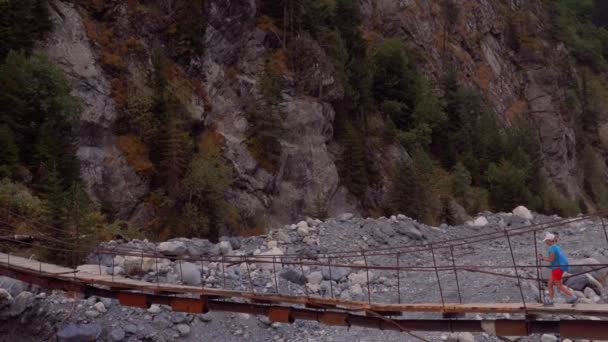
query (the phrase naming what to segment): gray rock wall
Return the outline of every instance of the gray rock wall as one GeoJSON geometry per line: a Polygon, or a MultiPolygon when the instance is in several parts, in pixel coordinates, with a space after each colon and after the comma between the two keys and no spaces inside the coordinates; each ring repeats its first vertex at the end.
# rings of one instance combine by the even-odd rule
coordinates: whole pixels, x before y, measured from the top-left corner
{"type": "Polygon", "coordinates": [[[51,60],[58,64],[64,71],[73,88],[73,94],[82,100],[83,112],[74,130],[77,146],[77,156],[81,163],[81,175],[89,195],[94,201],[108,203],[120,218],[128,218],[148,189],[146,182],[139,177],[127,163],[123,155],[116,146],[112,127],[117,115],[117,110],[111,96],[111,91],[109,83],[97,62],[89,40],[84,29],[82,19],[73,4],[57,0],[51,6],[51,13],[55,29],[45,44],[45,48],[51,60]]]}

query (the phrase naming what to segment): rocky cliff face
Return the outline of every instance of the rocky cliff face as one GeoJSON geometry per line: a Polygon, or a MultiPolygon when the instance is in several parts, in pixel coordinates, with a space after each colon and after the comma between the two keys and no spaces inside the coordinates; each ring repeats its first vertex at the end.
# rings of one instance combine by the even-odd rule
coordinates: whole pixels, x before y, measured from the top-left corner
{"type": "Polygon", "coordinates": [[[46,43],[46,49],[50,58],[62,68],[73,86],[74,94],[82,100],[83,111],[75,133],[78,147],[77,155],[81,163],[81,172],[88,192],[91,198],[100,203],[107,201],[120,217],[129,217],[141,199],[147,192],[148,186],[132,169],[116,146],[113,124],[117,117],[117,110],[111,95],[109,82],[98,64],[89,39],[86,34],[79,14],[72,4],[61,1],[54,1],[51,11],[55,29],[46,43]]]}
{"type": "Polygon", "coordinates": [[[509,124],[518,117],[525,117],[538,132],[541,143],[543,161],[549,177],[566,196],[575,198],[582,193],[575,174],[577,166],[575,124],[576,112],[568,106],[565,89],[576,84],[575,71],[568,61],[568,53],[563,44],[557,44],[548,38],[547,12],[539,1],[478,1],[462,0],[454,1],[457,11],[443,7],[440,1],[421,0],[413,1],[365,0],[361,2],[365,20],[365,27],[370,34],[401,37],[420,53],[423,69],[437,81],[444,73],[444,67],[450,65],[455,68],[461,81],[479,90],[505,124],[509,124]],[[452,25],[448,22],[450,15],[456,18],[452,25]]]}
{"type": "MultiPolygon", "coordinates": [[[[302,66],[302,70],[281,77],[281,110],[285,135],[282,141],[283,153],[278,171],[272,174],[263,169],[250,153],[245,142],[248,123],[244,110],[259,87],[257,77],[274,38],[273,33],[261,29],[256,21],[256,2],[252,0],[223,1],[211,0],[206,2],[208,16],[204,39],[205,53],[189,58],[182,71],[182,77],[188,80],[184,98],[192,113],[193,119],[220,133],[224,140],[223,153],[235,170],[235,182],[228,195],[229,202],[250,214],[263,214],[272,221],[291,221],[321,205],[329,209],[330,214],[357,210],[355,203],[341,184],[336,165],[337,156],[332,151],[334,110],[330,104],[343,93],[330,62],[320,47],[316,46],[315,60],[302,66]],[[303,83],[301,75],[306,75],[318,89],[303,83]]],[[[579,197],[581,190],[576,175],[576,164],[574,115],[567,105],[564,84],[576,82],[573,68],[566,62],[567,50],[545,39],[544,15],[539,2],[459,0],[455,2],[460,10],[454,22],[448,25],[448,11],[436,1],[422,0],[411,1],[363,0],[361,6],[364,16],[363,30],[370,44],[384,37],[396,36],[404,38],[422,57],[419,61],[428,75],[438,81],[447,64],[454,65],[461,80],[480,91],[506,125],[521,116],[533,123],[540,137],[544,164],[550,179],[570,198],[579,197]]],[[[112,79],[99,63],[102,46],[88,36],[83,20],[97,20],[100,15],[85,18],[76,5],[59,0],[54,0],[52,6],[56,29],[45,45],[50,57],[63,67],[74,86],[74,91],[83,101],[85,109],[76,132],[83,179],[92,198],[108,206],[120,218],[141,221],[152,215],[142,202],[149,190],[148,179],[136,172],[116,144],[115,122],[120,115],[112,79]]],[[[111,2],[104,5],[103,15],[111,16],[115,39],[124,39],[128,33],[143,42],[137,55],[122,56],[131,75],[151,67],[153,51],[163,44],[154,37],[166,16],[143,21],[129,9],[129,3],[111,2]]],[[[408,155],[402,149],[390,148],[393,161],[404,158],[408,155]]],[[[160,1],[160,8],[170,11],[171,1],[160,1]]]]}
{"type": "MultiPolygon", "coordinates": [[[[262,68],[266,52],[265,41],[269,39],[268,34],[255,26],[256,7],[254,1],[234,1],[228,6],[218,1],[212,1],[209,5],[209,25],[206,30],[205,45],[209,47],[203,61],[202,76],[207,86],[212,109],[207,115],[205,122],[208,126],[214,125],[226,139],[225,156],[230,160],[237,174],[237,186],[231,192],[233,202],[251,212],[266,212],[282,221],[293,220],[303,212],[312,210],[314,202],[320,197],[324,203],[331,203],[339,185],[339,179],[333,156],[328,152],[327,143],[332,139],[334,112],[328,101],[332,100],[331,92],[323,98],[309,96],[296,92],[294,78],[287,76],[283,79],[281,88],[284,137],[281,164],[277,173],[272,175],[262,168],[250,154],[245,143],[245,135],[248,124],[244,114],[246,105],[257,88],[257,76],[262,68]],[[227,75],[228,70],[232,73],[232,82],[227,75]]],[[[327,89],[339,88],[330,71],[318,76],[327,89]]],[[[311,74],[319,70],[308,70],[311,74]]],[[[333,94],[341,91],[334,89],[333,94]]]]}

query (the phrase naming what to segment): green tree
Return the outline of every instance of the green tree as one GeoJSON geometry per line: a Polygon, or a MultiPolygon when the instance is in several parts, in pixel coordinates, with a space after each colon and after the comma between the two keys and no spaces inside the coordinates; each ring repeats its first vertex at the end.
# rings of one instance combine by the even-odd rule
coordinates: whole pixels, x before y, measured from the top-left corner
{"type": "Polygon", "coordinates": [[[54,164],[61,177],[68,183],[79,179],[79,168],[71,138],[71,126],[80,112],[80,102],[70,94],[71,88],[60,70],[50,63],[44,54],[34,54],[28,57],[23,53],[10,52],[5,61],[0,67],[0,124],[7,126],[13,134],[13,140],[19,150],[18,159],[26,165],[36,170],[43,164],[49,165],[54,164]]]}
{"type": "Polygon", "coordinates": [[[0,178],[8,177],[12,176],[18,165],[19,159],[19,150],[15,142],[14,136],[12,130],[6,125],[0,125],[0,178]]]}
{"type": "Polygon", "coordinates": [[[225,199],[225,192],[231,185],[233,181],[232,171],[222,158],[219,148],[214,146],[206,151],[195,156],[190,164],[188,171],[182,183],[181,197],[185,204],[182,210],[186,219],[183,223],[188,236],[208,236],[213,242],[218,240],[220,231],[225,224],[225,217],[227,213],[228,205],[225,199]]]}
{"type": "Polygon", "coordinates": [[[272,173],[276,171],[279,165],[282,152],[282,148],[280,140],[283,134],[283,130],[278,105],[280,101],[280,89],[277,78],[273,75],[268,59],[263,71],[259,77],[259,88],[254,103],[249,109],[247,113],[247,117],[249,124],[247,131],[247,145],[249,150],[253,157],[257,160],[261,167],[272,173]]]}
{"type": "Polygon", "coordinates": [[[205,34],[205,30],[207,26],[207,13],[204,0],[177,0],[175,6],[175,23],[174,54],[178,57],[186,57],[193,54],[200,55],[203,51],[203,41],[205,34]]]}
{"type": "Polygon", "coordinates": [[[158,163],[163,186],[167,191],[169,195],[174,195],[179,188],[180,182],[189,161],[191,146],[191,142],[188,134],[181,129],[177,119],[170,119],[168,125],[162,135],[160,156],[158,163]]]}
{"type": "Polygon", "coordinates": [[[581,157],[584,173],[584,188],[591,196],[600,209],[608,208],[608,186],[606,186],[606,166],[601,157],[591,146],[588,145],[583,148],[581,157]]]}
{"type": "Polygon", "coordinates": [[[432,224],[436,223],[443,211],[443,203],[445,199],[444,183],[445,179],[441,171],[426,152],[419,148],[412,151],[412,160],[400,163],[394,176],[388,196],[390,205],[393,211],[405,214],[424,222],[432,224]]]}
{"type": "Polygon", "coordinates": [[[52,22],[49,15],[47,0],[21,0],[17,1],[0,1],[0,38],[0,62],[8,55],[11,50],[19,50],[30,51],[34,46],[35,42],[43,38],[52,28],[52,22]]]}
{"type": "Polygon", "coordinates": [[[342,144],[343,148],[341,162],[342,178],[350,192],[356,197],[360,197],[364,195],[369,184],[369,176],[367,170],[367,160],[365,150],[365,140],[359,130],[351,124],[347,122],[342,144]]]}
{"type": "Polygon", "coordinates": [[[398,39],[391,38],[385,40],[372,57],[373,70],[372,92],[377,103],[381,103],[386,100],[400,101],[410,108],[414,108],[415,98],[415,73],[413,68],[405,53],[405,45],[398,39]]]}
{"type": "Polygon", "coordinates": [[[490,199],[492,207],[498,210],[508,211],[523,203],[529,203],[532,195],[527,188],[528,175],[525,170],[520,169],[507,160],[502,160],[498,163],[491,163],[487,172],[487,180],[489,187],[490,195],[490,199]]]}

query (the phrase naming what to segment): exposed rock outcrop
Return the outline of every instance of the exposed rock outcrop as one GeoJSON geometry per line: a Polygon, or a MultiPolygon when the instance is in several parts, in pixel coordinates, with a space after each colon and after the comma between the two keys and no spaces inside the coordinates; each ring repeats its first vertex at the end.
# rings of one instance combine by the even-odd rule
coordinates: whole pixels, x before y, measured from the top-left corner
{"type": "Polygon", "coordinates": [[[568,104],[564,89],[577,84],[575,70],[568,62],[568,52],[562,44],[555,44],[548,35],[546,25],[548,13],[539,1],[516,2],[505,2],[485,0],[455,0],[459,13],[447,13],[441,1],[414,1],[362,0],[361,4],[364,17],[364,25],[367,30],[387,36],[401,37],[424,57],[419,60],[424,66],[423,71],[436,80],[441,78],[447,65],[455,68],[461,81],[480,91],[504,124],[509,124],[518,117],[525,117],[537,131],[541,144],[543,162],[549,178],[564,194],[573,199],[581,194],[576,172],[577,163],[575,125],[576,114],[568,104]],[[453,27],[446,23],[449,15],[458,15],[453,27]],[[524,45],[518,42],[523,34],[528,38],[524,45]]]}
{"type": "Polygon", "coordinates": [[[99,203],[109,204],[111,208],[119,217],[128,218],[141,199],[148,191],[147,185],[132,169],[116,146],[113,124],[117,117],[117,110],[113,101],[108,80],[97,62],[88,37],[84,29],[81,17],[74,5],[60,0],[55,0],[52,4],[52,19],[56,27],[45,44],[45,48],[51,60],[57,63],[64,71],[72,85],[74,95],[81,99],[83,110],[79,121],[74,130],[77,147],[77,156],[81,163],[81,174],[89,196],[99,203]]]}

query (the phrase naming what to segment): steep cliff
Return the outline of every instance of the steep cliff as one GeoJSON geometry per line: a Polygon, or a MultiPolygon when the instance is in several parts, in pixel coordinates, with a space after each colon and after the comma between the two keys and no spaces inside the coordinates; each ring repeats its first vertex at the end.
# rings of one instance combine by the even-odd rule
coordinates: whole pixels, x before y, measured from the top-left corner
{"type": "Polygon", "coordinates": [[[576,72],[570,61],[568,52],[564,45],[551,37],[548,10],[541,1],[454,1],[454,7],[443,6],[441,1],[408,1],[368,0],[361,3],[369,36],[400,37],[420,53],[423,70],[436,80],[440,80],[447,67],[455,67],[460,80],[478,89],[506,126],[521,115],[532,123],[540,139],[544,166],[550,178],[564,194],[573,199],[581,195],[582,191],[577,177],[577,163],[575,121],[579,114],[568,105],[567,90],[577,84],[576,72]]]}
{"type": "MultiPolygon", "coordinates": [[[[344,118],[337,126],[336,116],[348,91],[343,85],[343,73],[329,52],[333,47],[310,37],[299,21],[300,31],[291,27],[288,40],[289,23],[272,21],[254,0],[221,1],[217,0],[196,1],[200,16],[189,23],[180,1],[85,1],[81,3],[53,0],[51,6],[55,29],[44,45],[51,58],[64,69],[74,87],[74,94],[83,99],[85,110],[75,131],[83,179],[90,196],[117,217],[141,224],[150,222],[161,213],[155,195],[159,191],[158,164],[147,155],[154,144],[129,121],[142,102],[155,102],[149,94],[155,92],[157,55],[166,56],[166,66],[161,73],[173,100],[187,115],[184,132],[198,146],[201,134],[214,133],[215,143],[233,171],[233,179],[226,195],[227,202],[238,211],[242,221],[290,222],[304,215],[360,211],[382,206],[396,163],[410,157],[398,143],[382,141],[386,124],[375,122],[383,115],[373,108],[367,122],[369,139],[365,145],[368,166],[366,189],[361,196],[349,194],[345,181],[341,156],[347,144],[334,133],[337,128],[343,130],[344,118]],[[281,120],[280,155],[274,168],[267,168],[250,147],[251,105],[263,91],[260,76],[269,70],[279,86],[278,110],[281,120]],[[301,52],[298,63],[291,62],[290,57],[301,52]]],[[[593,207],[583,190],[577,145],[580,110],[569,102],[580,81],[567,48],[549,33],[549,12],[544,1],[413,1],[363,0],[359,2],[363,22],[360,28],[369,51],[375,50],[385,38],[396,37],[404,41],[417,57],[416,66],[438,88],[448,68],[455,70],[461,83],[478,90],[505,127],[524,117],[539,137],[543,167],[549,179],[563,195],[572,200],[584,199],[588,207],[593,207]]],[[[144,112],[152,111],[154,104],[147,103],[144,112]]]]}

